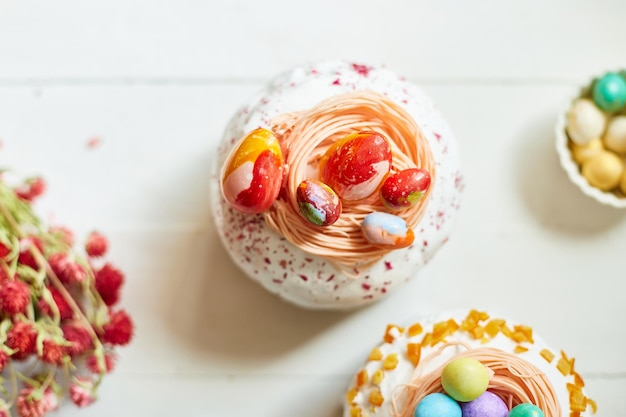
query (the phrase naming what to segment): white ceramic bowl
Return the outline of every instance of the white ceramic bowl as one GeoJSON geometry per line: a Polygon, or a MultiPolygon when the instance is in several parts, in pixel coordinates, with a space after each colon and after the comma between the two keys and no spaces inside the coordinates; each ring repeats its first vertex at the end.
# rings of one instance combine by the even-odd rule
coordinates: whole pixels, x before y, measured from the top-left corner
{"type": "Polygon", "coordinates": [[[577,89],[576,93],[567,103],[563,110],[559,113],[555,129],[556,141],[556,149],[559,157],[560,163],[571,181],[586,195],[594,199],[602,204],[618,208],[626,208],[626,197],[621,197],[612,192],[606,192],[590,185],[586,179],[582,176],[579,165],[573,158],[568,145],[569,140],[566,131],[566,121],[567,113],[574,100],[585,95],[593,81],[592,79],[588,84],[577,89]]]}

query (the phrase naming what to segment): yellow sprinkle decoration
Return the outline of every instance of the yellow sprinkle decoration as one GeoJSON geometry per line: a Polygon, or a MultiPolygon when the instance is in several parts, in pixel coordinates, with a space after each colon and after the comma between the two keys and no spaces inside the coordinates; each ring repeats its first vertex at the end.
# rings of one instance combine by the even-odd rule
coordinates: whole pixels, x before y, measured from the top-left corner
{"type": "Polygon", "coordinates": [[[384,398],[381,393],[379,389],[375,389],[370,392],[369,398],[369,402],[373,405],[379,407],[383,404],[384,400],[384,398]]]}
{"type": "Polygon", "coordinates": [[[371,382],[376,385],[379,385],[382,381],[384,378],[384,371],[380,369],[376,371],[375,371],[373,375],[372,374],[371,382]]]}
{"type": "Polygon", "coordinates": [[[384,359],[383,364],[383,369],[387,370],[391,370],[395,369],[398,363],[398,355],[395,353],[391,354],[390,354],[384,359]]]}

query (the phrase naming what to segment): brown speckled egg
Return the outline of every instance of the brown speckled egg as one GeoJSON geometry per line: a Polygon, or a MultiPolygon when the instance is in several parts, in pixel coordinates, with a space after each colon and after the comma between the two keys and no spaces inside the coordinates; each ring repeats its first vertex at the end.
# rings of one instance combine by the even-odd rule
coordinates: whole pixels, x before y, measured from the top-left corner
{"type": "Polygon", "coordinates": [[[591,185],[604,191],[608,191],[618,186],[622,177],[624,170],[624,162],[615,153],[608,151],[602,151],[582,164],[582,174],[591,185]]]}

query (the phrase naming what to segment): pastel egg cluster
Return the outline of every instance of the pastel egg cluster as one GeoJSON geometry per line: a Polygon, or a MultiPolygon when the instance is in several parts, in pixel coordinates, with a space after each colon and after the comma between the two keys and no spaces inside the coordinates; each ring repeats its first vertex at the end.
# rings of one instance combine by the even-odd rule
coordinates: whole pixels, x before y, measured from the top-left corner
{"type": "Polygon", "coordinates": [[[626,194],[626,79],[623,74],[607,73],[592,84],[590,97],[582,97],[575,100],[568,111],[566,122],[566,130],[569,140],[569,145],[573,159],[580,165],[581,173],[590,185],[604,191],[626,194]]]}
{"type": "MultiPolygon", "coordinates": [[[[319,160],[318,178],[307,178],[298,185],[295,193],[298,210],[301,216],[313,225],[322,227],[332,225],[340,218],[344,203],[353,203],[368,199],[377,192],[382,204],[392,212],[409,209],[419,202],[430,187],[431,177],[427,169],[411,168],[392,173],[392,150],[388,139],[378,132],[365,130],[352,133],[333,143],[319,160]]],[[[280,143],[271,130],[259,128],[251,132],[238,144],[225,163],[221,181],[223,196],[231,206],[244,213],[260,213],[268,209],[278,197],[283,184],[284,168],[280,143]]],[[[401,217],[390,213],[374,211],[365,217],[361,226],[364,238],[370,243],[396,249],[410,246],[414,239],[414,232],[401,217]]]]}
{"type": "Polygon", "coordinates": [[[510,410],[505,402],[496,394],[487,390],[489,382],[489,373],[486,367],[480,362],[471,358],[458,358],[453,360],[445,366],[441,377],[441,381],[444,393],[432,393],[424,397],[417,405],[414,412],[414,417],[544,417],[543,411],[532,404],[526,403],[518,404],[510,410]]]}

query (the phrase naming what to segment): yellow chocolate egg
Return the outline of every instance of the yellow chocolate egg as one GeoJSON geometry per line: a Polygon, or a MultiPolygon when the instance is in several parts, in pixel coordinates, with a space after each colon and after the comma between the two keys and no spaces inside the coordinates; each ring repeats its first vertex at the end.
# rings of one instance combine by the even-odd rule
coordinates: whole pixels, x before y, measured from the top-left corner
{"type": "Polygon", "coordinates": [[[602,151],[582,164],[582,174],[591,185],[604,191],[608,191],[618,186],[624,171],[624,163],[615,153],[608,151],[602,151]]]}
{"type": "Polygon", "coordinates": [[[604,143],[607,149],[608,149],[621,154],[626,154],[626,116],[615,116],[609,123],[604,138],[604,143]]]}
{"type": "Polygon", "coordinates": [[[570,142],[570,147],[573,159],[579,164],[581,164],[604,150],[603,144],[601,138],[597,138],[584,145],[579,145],[574,142],[570,142]]]}

